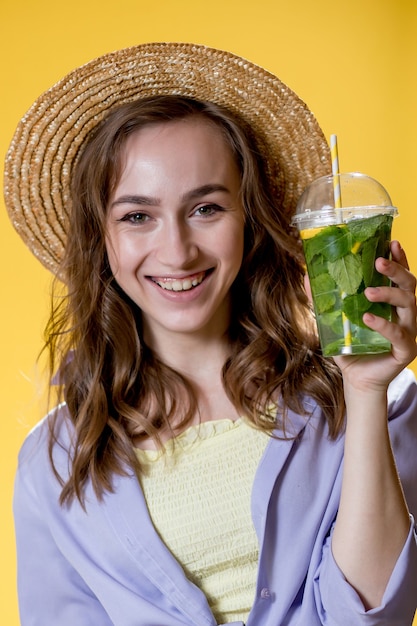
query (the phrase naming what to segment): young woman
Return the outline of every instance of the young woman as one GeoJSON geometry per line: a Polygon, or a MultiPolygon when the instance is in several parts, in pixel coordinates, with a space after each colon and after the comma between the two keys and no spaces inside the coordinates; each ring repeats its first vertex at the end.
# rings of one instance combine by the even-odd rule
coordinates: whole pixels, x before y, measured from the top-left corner
{"type": "Polygon", "coordinates": [[[392,260],[377,259],[376,266],[394,285],[365,291],[370,301],[390,303],[396,310],[393,322],[366,313],[363,321],[392,341],[391,354],[325,359],[320,355],[313,317],[305,290],[299,241],[289,223],[298,197],[308,181],[328,171],[328,149],[316,121],[303,103],[275,77],[234,55],[188,44],[155,44],[121,51],[91,62],[42,95],[18,127],[6,164],[6,202],[15,225],[37,256],[65,282],[68,295],[53,307],[47,334],[52,373],[62,401],[28,437],[21,452],[15,492],[15,513],[19,568],[19,593],[22,625],[163,626],[233,624],[285,626],[410,624],[416,607],[417,549],[413,516],[417,511],[417,400],[415,379],[405,368],[416,355],[415,281],[399,243],[392,242],[392,260]]]}

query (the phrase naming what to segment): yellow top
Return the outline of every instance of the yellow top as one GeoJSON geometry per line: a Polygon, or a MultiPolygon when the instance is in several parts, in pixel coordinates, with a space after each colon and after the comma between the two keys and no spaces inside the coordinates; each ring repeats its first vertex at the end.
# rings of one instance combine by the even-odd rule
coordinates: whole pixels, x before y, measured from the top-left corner
{"type": "Polygon", "coordinates": [[[235,421],[225,419],[207,422],[189,428],[177,438],[167,443],[165,454],[156,451],[136,450],[143,468],[140,480],[154,525],[162,539],[183,567],[188,578],[204,591],[217,623],[246,620],[254,599],[258,556],[258,543],[251,516],[250,503],[254,476],[268,439],[268,435],[251,427],[242,418],[235,421]]]}

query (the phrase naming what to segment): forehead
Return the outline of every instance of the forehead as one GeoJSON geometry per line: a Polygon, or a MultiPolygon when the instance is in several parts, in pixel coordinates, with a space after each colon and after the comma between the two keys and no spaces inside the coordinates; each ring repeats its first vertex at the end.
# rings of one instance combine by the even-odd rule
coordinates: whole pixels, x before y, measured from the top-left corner
{"type": "Polygon", "coordinates": [[[112,179],[109,189],[108,202],[117,194],[137,192],[160,196],[169,193],[174,193],[180,182],[185,187],[200,187],[205,184],[218,183],[237,190],[241,187],[243,170],[240,157],[232,149],[232,141],[220,125],[199,113],[167,121],[148,122],[137,127],[126,136],[113,158],[112,179]],[[164,178],[167,188],[163,191],[164,178]]]}
{"type": "Polygon", "coordinates": [[[180,150],[191,141],[198,141],[199,138],[204,138],[206,142],[211,139],[210,144],[214,145],[221,146],[231,151],[231,142],[226,131],[221,125],[201,114],[197,114],[187,116],[182,118],[169,120],[148,122],[133,130],[126,138],[122,145],[122,153],[128,152],[132,145],[136,145],[141,144],[149,150],[160,147],[160,143],[167,142],[171,138],[175,141],[182,142],[177,144],[177,149],[180,150]]]}
{"type": "Polygon", "coordinates": [[[120,176],[125,176],[127,171],[134,166],[139,167],[140,163],[144,169],[148,165],[166,164],[170,163],[179,170],[184,166],[194,170],[197,166],[214,168],[215,161],[236,165],[234,155],[230,144],[221,128],[211,121],[199,116],[194,116],[181,119],[148,124],[136,130],[129,135],[121,148],[120,155],[120,176]]]}

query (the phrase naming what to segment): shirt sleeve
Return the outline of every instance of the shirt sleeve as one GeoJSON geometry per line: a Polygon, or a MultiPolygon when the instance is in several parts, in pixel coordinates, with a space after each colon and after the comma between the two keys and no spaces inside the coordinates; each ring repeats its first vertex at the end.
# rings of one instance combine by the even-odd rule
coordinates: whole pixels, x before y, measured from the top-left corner
{"type": "Polygon", "coordinates": [[[62,554],[57,546],[41,508],[26,465],[18,467],[16,475],[14,497],[14,510],[18,568],[18,586],[20,621],[21,626],[91,626],[112,626],[112,623],[101,605],[80,576],[62,554]]]}
{"type": "Polygon", "coordinates": [[[354,589],[349,584],[334,560],[331,550],[330,537],[324,548],[323,560],[315,579],[315,590],[316,602],[323,619],[323,624],[330,626],[337,626],[341,624],[355,624],[355,626],[383,626],[387,624],[391,626],[411,626],[417,605],[417,536],[414,518],[410,516],[411,520],[409,534],[388,583],[380,606],[366,611],[360,598],[354,589]]]}

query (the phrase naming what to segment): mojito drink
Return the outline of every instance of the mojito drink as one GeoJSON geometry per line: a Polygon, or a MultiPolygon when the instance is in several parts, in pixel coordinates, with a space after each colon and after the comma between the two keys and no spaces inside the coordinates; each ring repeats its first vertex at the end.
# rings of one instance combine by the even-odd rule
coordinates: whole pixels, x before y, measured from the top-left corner
{"type": "Polygon", "coordinates": [[[392,221],[394,217],[388,212],[363,218],[355,218],[343,223],[300,230],[308,273],[310,281],[322,352],[326,357],[341,354],[376,353],[390,351],[390,343],[378,333],[368,328],[362,321],[363,314],[367,311],[390,320],[391,312],[391,305],[383,303],[371,303],[364,295],[365,287],[389,285],[389,280],[375,270],[375,260],[379,257],[389,258],[392,221]]]}

